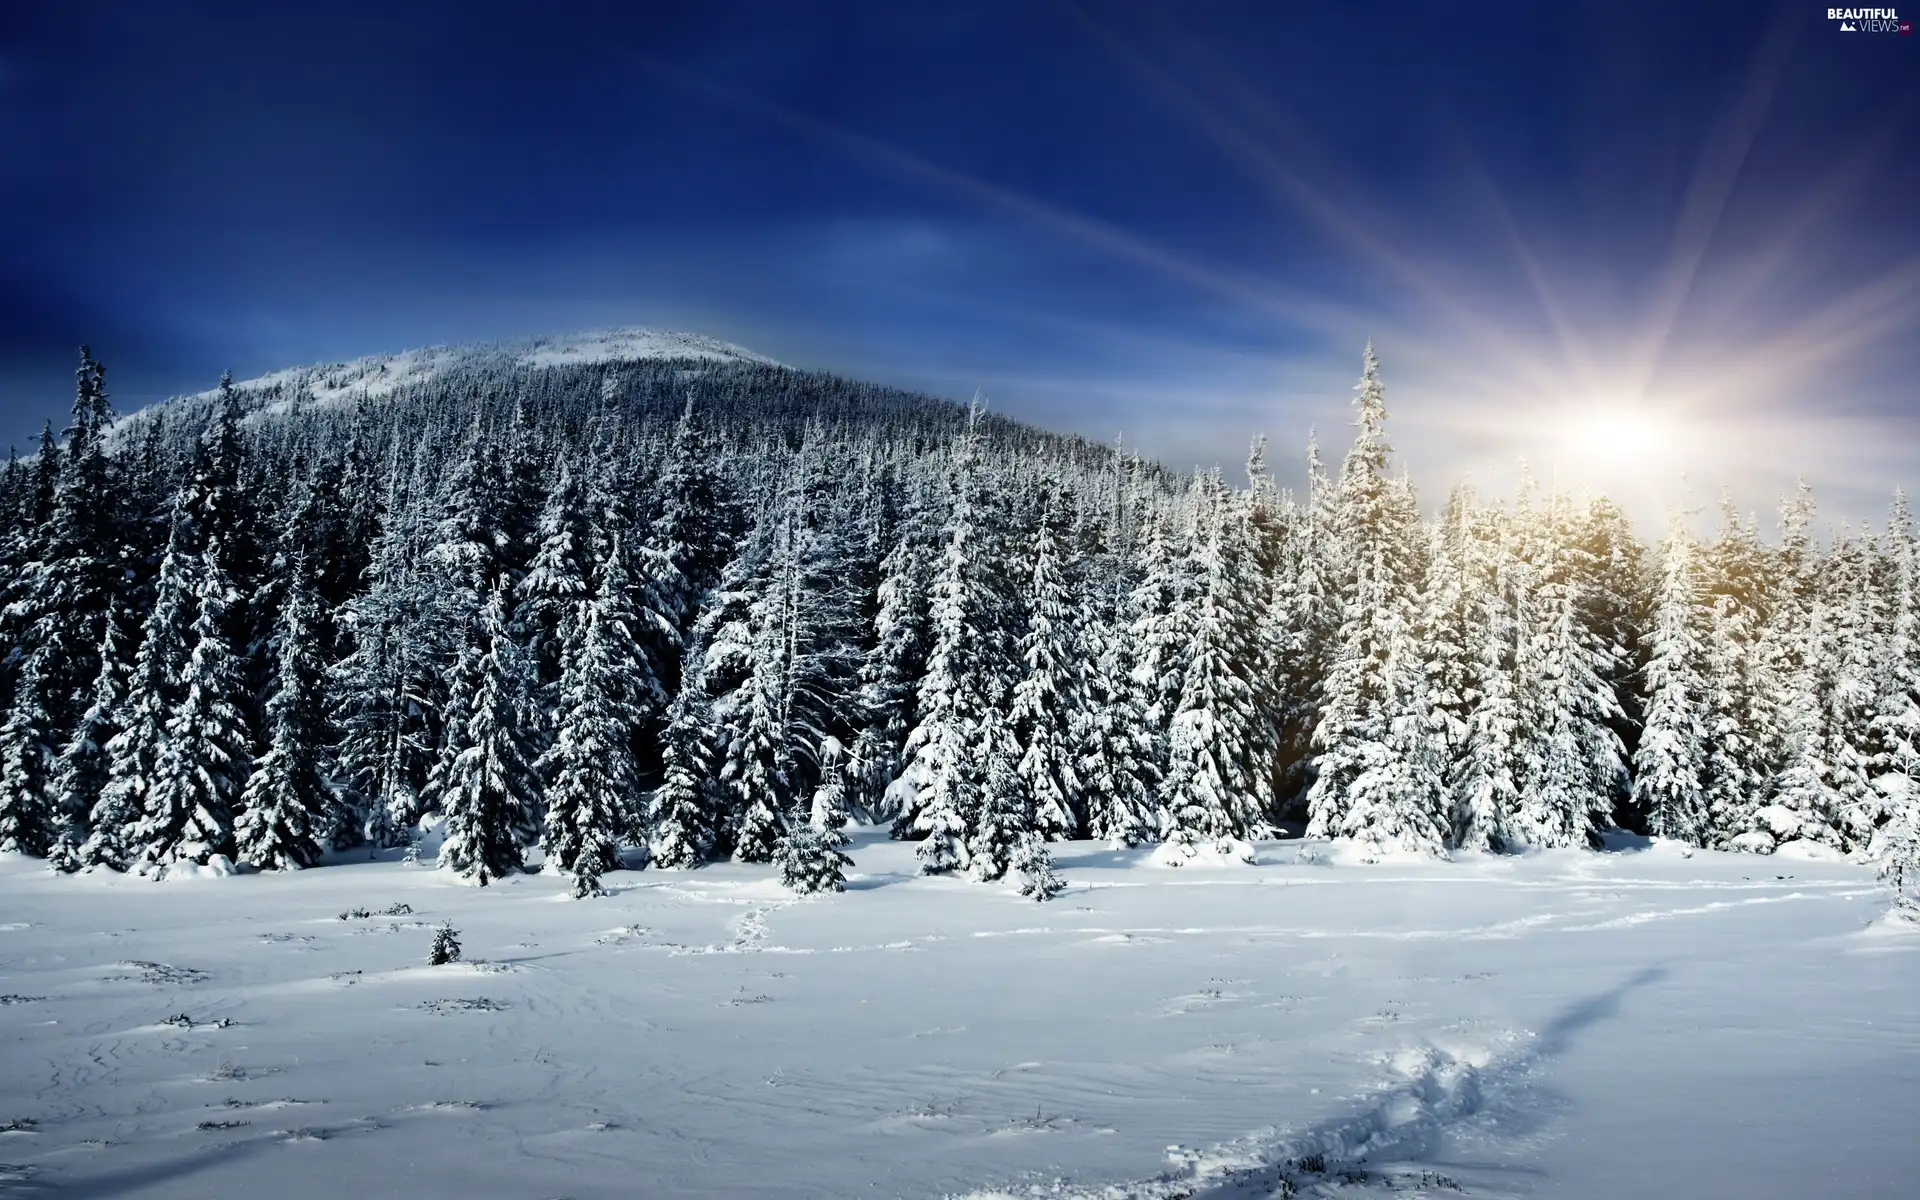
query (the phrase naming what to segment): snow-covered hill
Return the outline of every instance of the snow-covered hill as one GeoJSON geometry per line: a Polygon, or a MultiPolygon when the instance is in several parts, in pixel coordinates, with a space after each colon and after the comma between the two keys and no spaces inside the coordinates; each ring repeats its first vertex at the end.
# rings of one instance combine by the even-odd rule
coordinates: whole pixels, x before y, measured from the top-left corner
{"type": "MultiPolygon", "coordinates": [[[[250,406],[270,412],[297,406],[320,406],[386,397],[403,388],[427,384],[463,365],[493,364],[537,369],[568,366],[658,361],[721,364],[737,363],[779,365],[776,361],[735,344],[701,334],[635,327],[602,329],[501,342],[427,347],[364,357],[347,362],[291,367],[234,383],[237,390],[256,399],[250,406]]],[[[168,401],[172,404],[208,401],[218,393],[211,390],[168,401]]],[[[129,421],[137,426],[140,414],[135,413],[129,421]]]]}

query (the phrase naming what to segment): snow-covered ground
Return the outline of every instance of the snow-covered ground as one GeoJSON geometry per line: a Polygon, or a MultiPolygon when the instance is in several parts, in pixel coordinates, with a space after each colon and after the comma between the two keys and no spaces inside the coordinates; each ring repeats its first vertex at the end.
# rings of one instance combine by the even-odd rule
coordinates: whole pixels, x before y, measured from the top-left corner
{"type": "Polygon", "coordinates": [[[1609,1197],[1914,1197],[1920,1183],[1920,927],[1892,921],[1867,870],[1846,864],[1647,848],[1448,863],[1333,864],[1319,843],[1262,843],[1256,866],[1167,869],[1086,843],[1056,848],[1071,890],[1044,906],[997,887],[913,876],[911,848],[861,836],[848,894],[796,901],[758,867],[609,875],[614,896],[575,903],[546,875],[470,890],[423,866],[353,860],[304,874],[154,883],[107,875],[57,879],[33,861],[0,862],[0,1195],[353,1197],[903,1196],[1248,1197],[1278,1194],[1609,1197]],[[431,928],[446,919],[460,930],[469,962],[426,968],[431,928]]]}

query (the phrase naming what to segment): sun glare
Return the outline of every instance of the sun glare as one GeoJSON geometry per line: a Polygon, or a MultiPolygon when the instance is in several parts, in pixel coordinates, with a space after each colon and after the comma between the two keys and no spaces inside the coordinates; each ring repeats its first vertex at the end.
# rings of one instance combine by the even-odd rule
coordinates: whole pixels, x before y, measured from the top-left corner
{"type": "Polygon", "coordinates": [[[1677,434],[1670,420],[1659,412],[1642,406],[1593,404],[1584,405],[1567,417],[1561,429],[1559,453],[1568,465],[1581,464],[1596,468],[1609,469],[1652,466],[1669,460],[1676,450],[1677,434]]]}

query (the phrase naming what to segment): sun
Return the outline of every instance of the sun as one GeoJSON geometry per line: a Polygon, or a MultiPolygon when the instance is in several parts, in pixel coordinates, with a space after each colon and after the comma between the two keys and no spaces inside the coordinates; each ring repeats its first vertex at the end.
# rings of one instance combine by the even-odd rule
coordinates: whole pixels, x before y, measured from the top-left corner
{"type": "Polygon", "coordinates": [[[1599,402],[1578,404],[1562,420],[1556,447],[1560,460],[1570,466],[1583,465],[1593,469],[1652,468],[1670,461],[1678,450],[1679,434],[1674,422],[1660,410],[1641,404],[1599,402]]]}

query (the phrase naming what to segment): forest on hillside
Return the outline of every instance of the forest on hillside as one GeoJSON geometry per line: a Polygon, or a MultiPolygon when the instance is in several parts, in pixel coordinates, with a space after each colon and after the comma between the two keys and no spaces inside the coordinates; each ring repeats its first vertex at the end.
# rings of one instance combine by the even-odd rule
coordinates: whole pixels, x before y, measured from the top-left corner
{"type": "Polygon", "coordinates": [[[82,351],[71,424],[0,477],[0,848],[44,857],[56,869],[167,873],[313,867],[329,849],[414,847],[434,828],[442,867],[483,885],[539,856],[584,896],[621,865],[684,869],[723,857],[774,863],[797,891],[839,889],[850,817],[890,823],[926,870],[1054,890],[1046,844],[1076,837],[1159,847],[1160,862],[1229,857],[1282,831],[1353,840],[1374,854],[1589,846],[1615,826],[1701,846],[1765,853],[1807,842],[1861,857],[1913,859],[1920,816],[1920,588],[1912,514],[1897,494],[1883,528],[1822,536],[1807,489],[1783,499],[1776,537],[1730,506],[1707,539],[1682,514],[1657,546],[1643,545],[1618,505],[1524,486],[1504,501],[1454,487],[1428,518],[1392,457],[1380,365],[1368,349],[1345,459],[1329,472],[1310,440],[1304,492],[1276,489],[1257,440],[1243,480],[1173,472],[1116,448],[1046,433],[947,402],[771,365],[667,360],[516,365],[482,357],[376,397],[316,399],[296,378],[178,400],[116,420],[100,363],[82,351]]]}

